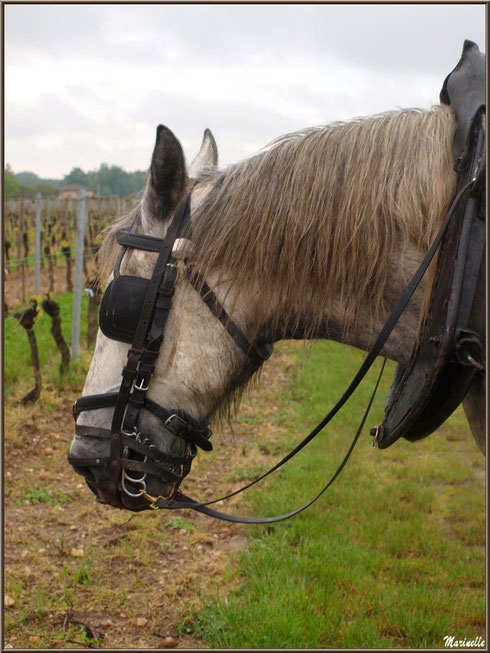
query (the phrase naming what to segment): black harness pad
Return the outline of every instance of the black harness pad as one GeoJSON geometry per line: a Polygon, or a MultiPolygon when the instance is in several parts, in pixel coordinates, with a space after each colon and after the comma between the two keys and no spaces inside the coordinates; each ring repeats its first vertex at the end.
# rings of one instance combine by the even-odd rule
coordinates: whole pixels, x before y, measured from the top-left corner
{"type": "Polygon", "coordinates": [[[465,40],[461,61],[445,80],[440,101],[450,105],[458,121],[453,147],[455,169],[459,172],[458,191],[478,174],[478,182],[458,206],[440,248],[436,276],[428,309],[424,317],[409,364],[398,369],[387,401],[383,423],[372,431],[380,448],[386,448],[401,437],[414,441],[429,435],[447,419],[462,401],[476,374],[484,374],[485,354],[485,202],[484,184],[485,162],[484,126],[485,114],[485,57],[474,43],[465,40]]]}
{"type": "Polygon", "coordinates": [[[446,78],[440,93],[440,102],[451,106],[458,123],[453,142],[453,156],[457,169],[461,169],[470,146],[471,127],[476,115],[485,105],[485,55],[481,53],[478,47],[473,41],[465,40],[460,60],[454,69],[446,78]]]}
{"type": "Polygon", "coordinates": [[[149,279],[127,275],[119,275],[109,283],[101,302],[99,314],[99,325],[102,332],[108,338],[131,344],[134,338],[135,332],[142,310],[149,283],[149,279]]]}

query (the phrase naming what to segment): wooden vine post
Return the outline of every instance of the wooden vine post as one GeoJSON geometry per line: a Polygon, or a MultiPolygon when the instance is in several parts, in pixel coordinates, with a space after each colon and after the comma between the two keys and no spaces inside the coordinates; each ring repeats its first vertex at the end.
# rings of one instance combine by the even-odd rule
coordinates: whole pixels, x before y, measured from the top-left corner
{"type": "Polygon", "coordinates": [[[23,236],[24,226],[24,200],[22,196],[20,200],[19,215],[18,228],[17,251],[17,255],[18,265],[20,266],[21,274],[22,303],[26,303],[25,271],[24,259],[22,255],[23,236]]]}
{"type": "Polygon", "coordinates": [[[24,224],[24,229],[22,235],[24,250],[24,263],[25,267],[29,267],[29,242],[27,229],[25,223],[24,224]]]}
{"type": "Polygon", "coordinates": [[[35,294],[40,295],[40,284],[41,262],[42,255],[41,250],[41,228],[42,206],[42,198],[41,193],[37,193],[36,196],[35,233],[35,294]]]}
{"type": "Polygon", "coordinates": [[[13,235],[15,232],[15,223],[14,210],[15,206],[10,200],[8,203],[8,213],[7,210],[7,199],[4,195],[3,208],[4,216],[7,215],[6,223],[4,229],[4,236],[5,240],[4,244],[5,262],[4,269],[5,273],[9,273],[11,269],[10,260],[10,252],[13,242],[13,235]]]}
{"type": "Polygon", "coordinates": [[[72,358],[77,359],[79,352],[80,331],[81,311],[81,305],[83,286],[84,241],[85,237],[86,211],[86,191],[82,188],[78,193],[78,209],[77,216],[75,274],[75,286],[73,296],[73,313],[72,336],[72,358]]]}
{"type": "Polygon", "coordinates": [[[54,292],[54,266],[55,258],[56,240],[55,227],[58,216],[56,212],[51,215],[51,206],[48,199],[48,219],[46,243],[44,250],[48,260],[49,282],[49,287],[48,292],[54,292]]]}

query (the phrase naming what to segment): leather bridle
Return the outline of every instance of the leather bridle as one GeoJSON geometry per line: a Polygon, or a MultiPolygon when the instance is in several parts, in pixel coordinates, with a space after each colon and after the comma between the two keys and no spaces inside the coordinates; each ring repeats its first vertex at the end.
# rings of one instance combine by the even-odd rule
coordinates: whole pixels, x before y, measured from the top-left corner
{"type": "MultiPolygon", "coordinates": [[[[351,383],[332,409],[304,439],[268,471],[238,490],[208,502],[198,502],[177,491],[178,486],[189,471],[198,446],[207,451],[212,449],[208,422],[196,420],[182,410],[162,407],[146,396],[155,367],[172,303],[177,275],[177,262],[172,255],[177,237],[182,237],[190,223],[191,189],[176,210],[164,239],[122,231],[116,236],[123,249],[116,265],[114,277],[106,291],[108,308],[101,312],[100,328],[109,337],[131,344],[123,371],[119,392],[79,397],[74,406],[74,419],[83,411],[114,407],[111,428],[76,425],[78,436],[110,440],[109,456],[84,458],[69,453],[68,460],[76,469],[91,468],[96,471],[84,473],[99,502],[132,509],[192,509],[225,521],[257,524],[278,522],[302,512],[320,497],[339,475],[351,454],[364,426],[380,380],[384,364],[358,429],[344,458],[328,482],[312,500],[293,511],[276,517],[256,518],[239,517],[214,510],[210,505],[237,495],[265,478],[292,458],[319,434],[344,405],[365,376],[384,346],[424,275],[440,244],[446,236],[450,223],[459,224],[465,209],[463,198],[473,198],[475,217],[481,219],[479,207],[484,205],[485,181],[484,120],[485,106],[480,97],[482,92],[484,59],[475,44],[465,41],[461,62],[446,79],[441,96],[443,102],[451,104],[450,75],[463,72],[462,80],[455,76],[455,86],[463,89],[463,112],[459,110],[458,96],[455,90],[455,114],[460,123],[454,141],[458,153],[462,142],[467,156],[455,157],[460,180],[459,187],[437,235],[415,274],[407,285],[351,383]],[[180,457],[162,453],[139,429],[139,418],[142,408],[162,421],[166,429],[185,442],[185,453],[180,457]],[[156,252],[158,256],[149,281],[136,277],[119,278],[119,266],[127,248],[156,252]],[[125,306],[115,309],[118,296],[126,296],[117,283],[127,290],[138,309],[135,315],[137,327],[128,334],[127,325],[111,324],[110,317],[121,317],[125,306]],[[147,491],[146,481],[149,474],[171,487],[166,496],[153,496],[147,491]],[[475,101],[467,106],[466,96],[475,101]]],[[[272,354],[272,343],[251,340],[232,320],[200,274],[184,259],[185,276],[255,369],[272,354]]],[[[374,431],[373,445],[385,446],[378,426],[374,431]]],[[[474,290],[466,300],[471,306],[474,290]]],[[[474,263],[468,253],[467,262],[474,263]]]]}
{"type": "MultiPolygon", "coordinates": [[[[368,354],[345,392],[321,422],[291,451],[268,471],[238,490],[207,502],[199,502],[177,491],[178,485],[189,472],[198,447],[208,451],[212,449],[208,422],[199,422],[181,410],[170,410],[159,405],[146,396],[164,334],[177,274],[177,265],[172,256],[173,245],[190,219],[190,192],[176,212],[164,240],[123,231],[118,234],[118,241],[121,246],[159,252],[147,290],[143,308],[122,374],[122,382],[118,393],[83,396],[75,402],[73,410],[75,420],[82,411],[114,407],[111,429],[79,425],[75,426],[77,435],[110,440],[110,456],[85,458],[68,453],[68,460],[75,468],[92,467],[102,471],[96,481],[87,479],[87,483],[97,496],[97,501],[119,507],[129,507],[121,502],[121,496],[143,497],[147,503],[141,509],[192,509],[215,518],[233,522],[261,524],[281,521],[302,512],[319,498],[339,475],[351,454],[364,426],[380,380],[384,364],[358,429],[344,459],[328,482],[312,500],[292,512],[270,518],[245,518],[217,511],[208,506],[234,496],[261,481],[292,458],[319,434],[347,401],[372,366],[413,295],[434,256],[455,211],[464,195],[481,190],[481,176],[485,171],[481,169],[479,175],[471,179],[457,194],[432,245],[398,301],[368,354]],[[164,454],[146,437],[138,431],[138,419],[141,409],[147,410],[160,419],[171,433],[186,442],[186,454],[180,458],[164,454]],[[151,496],[146,489],[146,474],[153,474],[172,486],[168,496],[151,496]]],[[[230,318],[209,287],[191,267],[186,267],[186,276],[200,294],[208,307],[224,326],[237,345],[257,366],[272,354],[271,343],[253,343],[230,318]]]]}
{"type": "MultiPolygon", "coordinates": [[[[99,502],[125,508],[121,501],[121,493],[133,498],[144,497],[149,504],[144,507],[154,507],[159,501],[171,499],[183,478],[189,473],[192,460],[197,452],[196,446],[207,451],[212,450],[210,424],[195,419],[180,409],[167,409],[146,397],[157,360],[172,302],[177,274],[177,262],[172,255],[176,239],[181,237],[190,220],[190,191],[176,211],[164,239],[122,231],[117,234],[117,241],[123,248],[116,264],[115,275],[117,279],[122,258],[127,248],[158,252],[158,257],[148,284],[140,316],[122,373],[122,380],[119,392],[82,396],[72,406],[75,422],[81,412],[114,406],[111,429],[76,424],[76,435],[110,440],[110,455],[87,457],[68,454],[68,461],[76,468],[90,467],[100,470],[96,480],[87,478],[88,486],[97,493],[99,502]],[[138,431],[138,420],[141,409],[145,409],[161,420],[168,431],[185,442],[185,455],[178,457],[164,454],[146,437],[138,431]],[[153,474],[171,486],[170,495],[154,497],[148,494],[146,487],[147,474],[153,474]]],[[[222,324],[237,345],[248,358],[255,369],[272,354],[272,344],[251,341],[229,316],[205,281],[186,263],[185,276],[198,292],[209,309],[222,324]]]]}

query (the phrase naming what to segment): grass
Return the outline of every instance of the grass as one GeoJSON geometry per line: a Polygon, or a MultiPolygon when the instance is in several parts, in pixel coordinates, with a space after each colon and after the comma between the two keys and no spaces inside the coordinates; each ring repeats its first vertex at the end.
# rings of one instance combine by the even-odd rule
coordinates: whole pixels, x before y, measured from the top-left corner
{"type": "MultiPolygon", "coordinates": [[[[250,547],[239,556],[236,569],[241,581],[238,588],[224,596],[217,595],[198,612],[193,625],[211,648],[442,648],[444,635],[455,634],[460,639],[484,636],[485,612],[484,575],[485,553],[483,485],[475,477],[471,465],[482,464],[481,455],[470,438],[461,409],[432,437],[414,444],[402,440],[383,452],[370,447],[369,428],[381,420],[393,368],[390,364],[362,437],[348,464],[329,491],[311,508],[288,522],[250,529],[250,547]]],[[[304,502],[319,490],[338,465],[350,443],[377,374],[374,369],[332,425],[259,491],[252,491],[247,514],[270,515],[283,513],[304,502]]],[[[317,344],[306,358],[302,347],[293,348],[302,361],[290,389],[282,397],[279,418],[289,428],[291,444],[299,441],[332,405],[364,357],[361,352],[326,342],[317,344]]]]}
{"type": "MultiPolygon", "coordinates": [[[[31,355],[26,333],[24,329],[13,316],[8,316],[4,321],[4,337],[5,355],[4,364],[5,396],[9,397],[16,389],[16,384],[20,381],[33,376],[31,361],[31,355]]],[[[36,320],[34,329],[38,346],[41,369],[54,359],[57,361],[48,374],[56,380],[59,376],[60,354],[51,332],[51,318],[42,311],[36,320]]],[[[66,293],[52,297],[59,304],[64,338],[68,345],[71,346],[72,312],[73,308],[73,293],[66,293]]],[[[81,341],[86,340],[87,322],[86,318],[88,302],[88,296],[82,295],[82,306],[81,341]]]]}
{"type": "Polygon", "coordinates": [[[183,530],[187,532],[191,532],[195,531],[195,525],[185,520],[180,517],[174,517],[167,521],[167,525],[171,528],[175,530],[183,530]]]}
{"type": "Polygon", "coordinates": [[[53,490],[43,487],[38,488],[30,488],[26,491],[24,496],[15,499],[15,503],[25,506],[38,504],[44,502],[59,505],[63,502],[68,501],[70,496],[60,491],[53,490]]]}
{"type": "MultiPolygon", "coordinates": [[[[83,646],[158,648],[163,640],[156,633],[203,637],[206,646],[227,648],[441,647],[444,634],[470,638],[485,633],[483,487],[474,478],[473,467],[482,467],[482,458],[469,437],[461,410],[435,436],[414,445],[402,441],[383,452],[371,449],[368,428],[380,420],[389,382],[388,372],[360,443],[339,479],[314,507],[289,522],[267,527],[227,527],[187,512],[177,518],[151,511],[129,516],[97,505],[65,462],[71,434],[70,399],[79,395],[91,356],[85,351],[61,380],[59,376],[59,355],[50,333],[50,318],[43,314],[36,324],[44,384],[41,402],[24,408],[14,402],[33,382],[27,338],[13,318],[6,319],[6,451],[21,449],[23,455],[6,457],[6,497],[14,528],[8,529],[5,588],[16,604],[6,610],[5,625],[8,641],[20,648],[50,648],[83,646]],[[82,625],[63,621],[70,610],[98,633],[99,621],[108,617],[115,623],[105,629],[107,640],[91,639],[82,625]],[[249,536],[247,550],[231,552],[234,563],[225,569],[224,543],[243,533],[249,536]],[[148,617],[146,630],[133,625],[136,616],[148,617]],[[43,451],[48,444],[54,451],[48,456],[43,451]],[[82,549],[83,557],[71,553],[82,549]]],[[[336,399],[362,358],[361,352],[322,342],[305,358],[303,347],[284,342],[276,351],[293,352],[295,364],[273,367],[288,389],[279,395],[275,381],[264,386],[252,405],[244,401],[238,422],[238,452],[222,435],[213,452],[196,460],[187,481],[191,490],[213,489],[217,479],[224,484],[220,491],[241,485],[286,453],[323,415],[336,399]]],[[[251,490],[249,504],[235,507],[240,514],[276,514],[301,504],[318,490],[345,453],[370,391],[369,383],[358,391],[329,429],[258,491],[251,490]]],[[[72,295],[59,297],[66,340],[70,340],[72,295]]]]}
{"type": "Polygon", "coordinates": [[[73,584],[75,587],[79,585],[87,585],[91,583],[92,578],[91,574],[93,565],[92,561],[88,561],[83,560],[78,567],[74,570],[73,579],[73,584]]]}

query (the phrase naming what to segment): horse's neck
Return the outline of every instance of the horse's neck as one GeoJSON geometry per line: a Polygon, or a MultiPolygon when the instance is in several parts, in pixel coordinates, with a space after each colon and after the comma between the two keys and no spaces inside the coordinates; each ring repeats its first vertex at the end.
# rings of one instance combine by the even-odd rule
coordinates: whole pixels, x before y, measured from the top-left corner
{"type": "MultiPolygon", "coordinates": [[[[371,307],[368,301],[362,306],[361,313],[353,318],[348,318],[348,313],[340,307],[332,309],[325,313],[320,321],[314,320],[319,325],[312,331],[309,323],[307,306],[297,306],[297,315],[305,316],[291,324],[283,326],[281,333],[277,332],[274,336],[294,339],[313,338],[328,339],[369,351],[398,299],[422,260],[423,254],[420,250],[413,248],[405,248],[403,253],[392,257],[390,268],[390,279],[384,294],[386,311],[377,318],[373,317],[371,307]]],[[[419,287],[393,331],[382,351],[383,355],[402,364],[408,362],[417,335],[423,288],[419,287]]]]}

